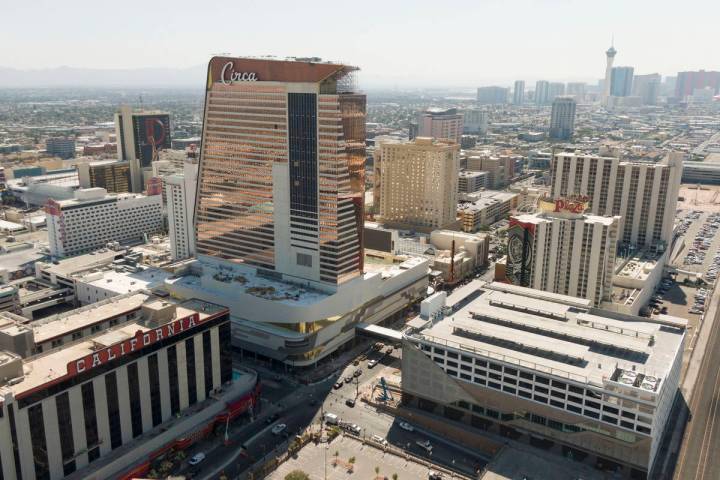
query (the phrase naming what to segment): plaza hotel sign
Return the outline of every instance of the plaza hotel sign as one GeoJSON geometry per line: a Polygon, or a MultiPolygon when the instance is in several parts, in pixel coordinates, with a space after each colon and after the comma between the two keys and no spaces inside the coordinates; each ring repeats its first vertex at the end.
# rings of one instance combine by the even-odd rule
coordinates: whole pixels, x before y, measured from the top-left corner
{"type": "Polygon", "coordinates": [[[581,214],[586,211],[589,207],[590,198],[587,196],[579,195],[553,199],[547,198],[541,198],[538,202],[540,208],[542,212],[581,214]]]}
{"type": "Polygon", "coordinates": [[[68,375],[73,376],[87,371],[151,345],[164,339],[170,338],[196,326],[203,322],[200,318],[198,312],[163,325],[157,328],[145,331],[139,330],[135,333],[135,336],[120,342],[98,350],[82,358],[71,361],[67,365],[67,369],[68,375]]]}

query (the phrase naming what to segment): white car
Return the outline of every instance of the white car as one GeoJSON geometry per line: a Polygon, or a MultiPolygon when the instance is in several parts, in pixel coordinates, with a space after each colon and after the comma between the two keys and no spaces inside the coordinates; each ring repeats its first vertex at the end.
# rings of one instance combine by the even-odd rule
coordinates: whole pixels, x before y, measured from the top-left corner
{"type": "Polygon", "coordinates": [[[376,434],[373,434],[371,438],[372,438],[372,440],[384,446],[387,446],[388,444],[387,440],[380,436],[376,434]]]}
{"type": "Polygon", "coordinates": [[[287,425],[283,423],[282,423],[275,425],[271,430],[274,435],[278,435],[282,433],[287,427],[287,425]]]}
{"type": "Polygon", "coordinates": [[[399,427],[409,432],[413,432],[414,431],[414,427],[410,424],[408,422],[402,421],[399,423],[399,427]]]}
{"type": "Polygon", "coordinates": [[[189,465],[193,466],[198,464],[205,460],[206,457],[204,453],[200,452],[191,457],[188,461],[189,465]]]}

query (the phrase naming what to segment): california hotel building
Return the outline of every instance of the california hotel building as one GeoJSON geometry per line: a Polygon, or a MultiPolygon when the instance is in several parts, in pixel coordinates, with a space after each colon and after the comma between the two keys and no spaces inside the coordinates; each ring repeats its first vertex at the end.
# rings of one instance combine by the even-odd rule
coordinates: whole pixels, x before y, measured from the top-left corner
{"type": "Polygon", "coordinates": [[[310,59],[285,60],[213,57],[208,66],[203,132],[195,213],[197,256],[178,277],[166,281],[167,289],[180,298],[199,297],[231,307],[234,345],[295,366],[310,365],[352,339],[355,323],[376,323],[393,316],[425,294],[427,286],[427,262],[418,258],[400,265],[364,265],[363,230],[365,171],[365,95],[357,92],[354,74],[358,68],[310,59]]]}

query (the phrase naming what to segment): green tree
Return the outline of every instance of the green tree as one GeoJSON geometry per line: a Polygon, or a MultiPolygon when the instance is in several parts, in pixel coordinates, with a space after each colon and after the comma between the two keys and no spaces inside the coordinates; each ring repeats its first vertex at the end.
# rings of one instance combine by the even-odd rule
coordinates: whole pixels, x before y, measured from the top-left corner
{"type": "Polygon", "coordinates": [[[378,467],[377,465],[374,470],[377,476],[378,474],[379,476],[380,469],[379,465],[378,467]]]}
{"type": "Polygon", "coordinates": [[[398,480],[398,475],[397,473],[393,473],[392,475],[392,479],[394,480],[398,480]]]}
{"type": "Polygon", "coordinates": [[[295,470],[285,475],[285,480],[310,480],[310,478],[308,474],[301,470],[295,470]]]}

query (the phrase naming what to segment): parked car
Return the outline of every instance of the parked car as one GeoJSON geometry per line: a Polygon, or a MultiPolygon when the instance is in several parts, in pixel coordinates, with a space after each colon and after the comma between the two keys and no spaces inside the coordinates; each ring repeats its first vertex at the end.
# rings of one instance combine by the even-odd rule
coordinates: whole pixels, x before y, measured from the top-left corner
{"type": "Polygon", "coordinates": [[[204,453],[200,452],[191,457],[188,461],[188,464],[192,466],[196,465],[200,463],[205,460],[206,456],[204,453]]]}
{"type": "Polygon", "coordinates": [[[399,427],[409,432],[413,432],[414,431],[414,427],[410,424],[408,422],[402,421],[399,423],[399,427]]]}
{"type": "Polygon", "coordinates": [[[358,377],[362,375],[362,370],[360,369],[358,369],[354,371],[354,374],[353,372],[354,377],[358,377]]]}
{"type": "Polygon", "coordinates": [[[371,439],[377,443],[382,444],[380,445],[386,446],[389,444],[388,443],[386,439],[376,434],[373,434],[371,438],[371,439]]]}
{"type": "Polygon", "coordinates": [[[287,427],[287,425],[283,423],[282,423],[274,426],[271,431],[275,435],[280,435],[287,427]]]}
{"type": "Polygon", "coordinates": [[[429,472],[428,475],[428,480],[443,480],[443,478],[442,474],[435,472],[429,472]]]}
{"type": "Polygon", "coordinates": [[[271,415],[266,419],[266,422],[268,425],[273,423],[277,420],[278,420],[280,416],[279,413],[275,413],[271,415]]]}
{"type": "Polygon", "coordinates": [[[345,402],[346,405],[352,408],[355,406],[355,400],[353,399],[347,399],[345,402]]]}
{"type": "Polygon", "coordinates": [[[429,440],[423,440],[425,441],[418,440],[417,439],[416,444],[417,445],[423,449],[429,454],[432,452],[432,445],[431,445],[429,440]]]}
{"type": "Polygon", "coordinates": [[[351,383],[353,379],[353,376],[347,376],[344,378],[344,382],[347,384],[351,383]]]}
{"type": "Polygon", "coordinates": [[[334,384],[334,389],[340,389],[344,385],[342,381],[339,381],[334,384]]]}
{"type": "Polygon", "coordinates": [[[367,365],[370,370],[378,364],[378,361],[374,359],[369,361],[367,365]]]}

